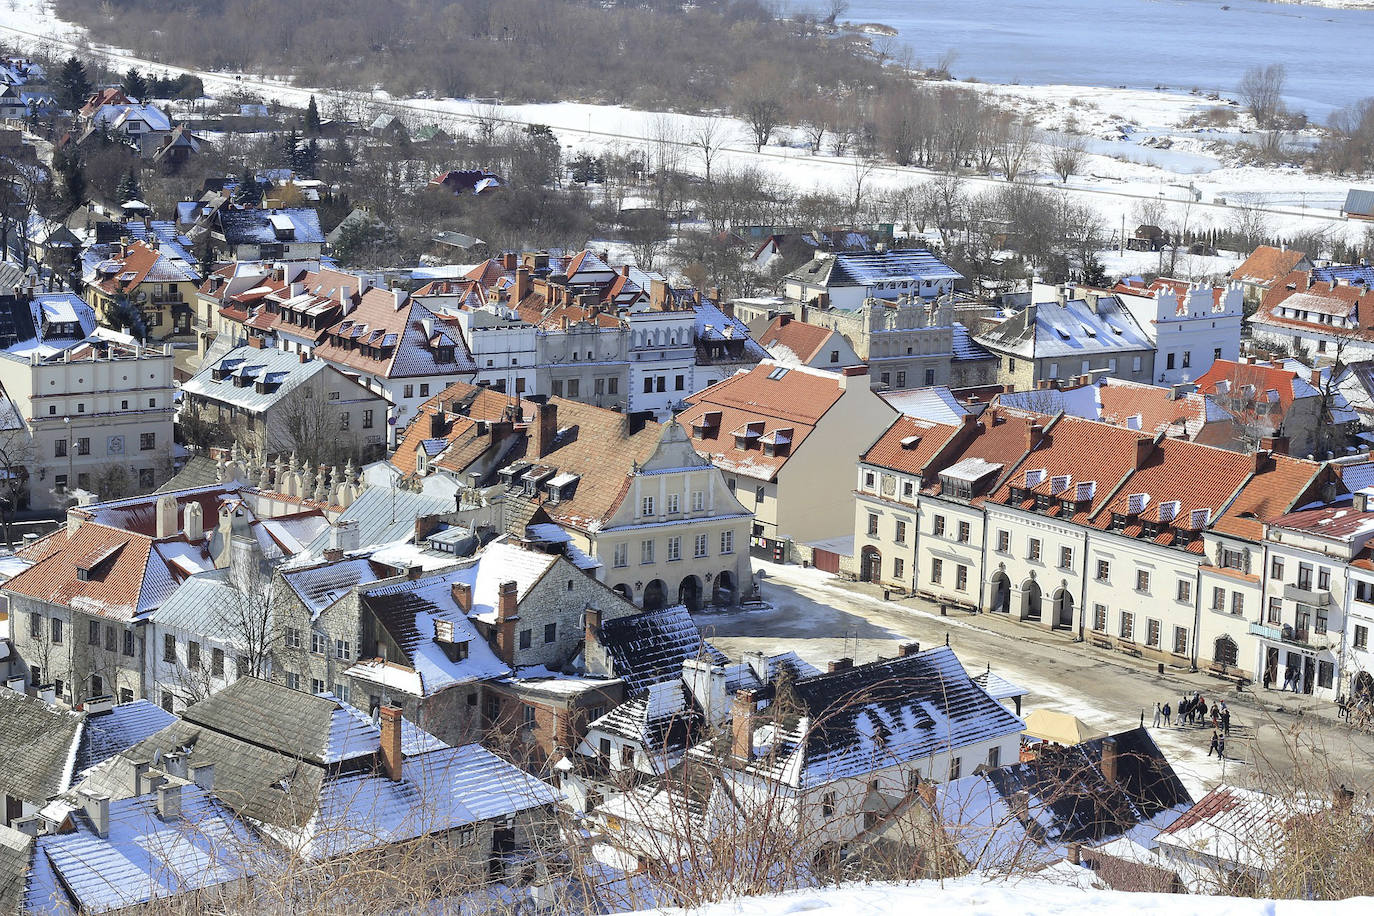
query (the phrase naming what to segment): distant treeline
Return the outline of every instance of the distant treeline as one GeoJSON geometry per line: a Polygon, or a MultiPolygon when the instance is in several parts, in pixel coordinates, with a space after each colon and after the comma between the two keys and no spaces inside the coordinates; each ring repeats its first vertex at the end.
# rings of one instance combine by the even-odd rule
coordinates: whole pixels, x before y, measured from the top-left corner
{"type": "Polygon", "coordinates": [[[631,4],[556,0],[57,0],[58,15],[87,26],[103,40],[165,63],[253,73],[289,73],[302,85],[364,90],[381,85],[396,94],[499,98],[507,102],[573,99],[696,110],[731,103],[731,74],[759,64],[771,64],[782,77],[811,95],[870,86],[882,80],[882,65],[853,40],[832,36],[809,19],[780,21],[759,0],[697,0],[691,3],[648,0],[631,4]]]}

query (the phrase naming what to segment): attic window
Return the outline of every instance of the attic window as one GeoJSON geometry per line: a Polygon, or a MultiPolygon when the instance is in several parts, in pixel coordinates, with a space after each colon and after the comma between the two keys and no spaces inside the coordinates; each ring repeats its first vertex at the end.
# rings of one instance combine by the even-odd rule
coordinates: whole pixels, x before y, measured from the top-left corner
{"type": "Polygon", "coordinates": [[[766,376],[770,380],[780,380],[788,373],[789,369],[785,367],[776,367],[766,376]]]}
{"type": "Polygon", "coordinates": [[[1128,513],[1131,515],[1138,515],[1142,513],[1148,504],[1149,500],[1148,494],[1140,493],[1128,495],[1128,513]]]}
{"type": "Polygon", "coordinates": [[[1190,514],[1190,526],[1195,529],[1205,528],[1210,520],[1210,508],[1194,509],[1190,514]]]}
{"type": "Polygon", "coordinates": [[[912,450],[916,449],[921,441],[922,437],[917,435],[905,437],[900,441],[901,449],[908,450],[912,450]]]}
{"type": "Polygon", "coordinates": [[[1163,523],[1171,522],[1176,516],[1180,507],[1180,501],[1167,501],[1160,504],[1159,511],[1160,521],[1163,523]]]}
{"type": "Polygon", "coordinates": [[[1047,472],[1044,468],[1025,471],[1025,482],[1027,488],[1034,488],[1044,481],[1047,472]]]}
{"type": "Polygon", "coordinates": [[[1057,475],[1051,478],[1051,495],[1056,495],[1064,491],[1070,486],[1071,480],[1071,475],[1057,475]]]}
{"type": "Polygon", "coordinates": [[[1096,481],[1078,482],[1075,489],[1075,502],[1081,502],[1090,501],[1094,498],[1096,481]]]}

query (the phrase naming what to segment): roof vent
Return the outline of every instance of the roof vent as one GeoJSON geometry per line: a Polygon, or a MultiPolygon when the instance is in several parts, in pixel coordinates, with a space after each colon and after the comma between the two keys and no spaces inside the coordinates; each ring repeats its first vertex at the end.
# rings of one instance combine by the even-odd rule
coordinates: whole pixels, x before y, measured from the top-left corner
{"type": "Polygon", "coordinates": [[[1133,515],[1139,515],[1144,511],[1149,502],[1149,498],[1148,494],[1142,493],[1137,493],[1128,495],[1128,514],[1133,515]]]}
{"type": "Polygon", "coordinates": [[[1159,511],[1160,521],[1164,523],[1171,522],[1177,515],[1180,508],[1180,501],[1167,501],[1160,504],[1159,511]]]}
{"type": "Polygon", "coordinates": [[[1044,481],[1047,472],[1044,468],[1025,471],[1025,483],[1028,488],[1034,488],[1044,481]]]}
{"type": "Polygon", "coordinates": [[[1193,509],[1190,515],[1190,527],[1194,529],[1200,529],[1205,527],[1209,524],[1210,518],[1210,508],[1193,509]]]}

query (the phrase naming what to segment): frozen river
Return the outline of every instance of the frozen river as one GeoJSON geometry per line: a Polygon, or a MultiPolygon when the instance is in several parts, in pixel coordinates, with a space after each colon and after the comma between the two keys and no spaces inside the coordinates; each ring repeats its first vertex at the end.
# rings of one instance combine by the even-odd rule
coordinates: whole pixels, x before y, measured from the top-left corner
{"type": "Polygon", "coordinates": [[[852,0],[845,18],[855,22],[878,22],[897,28],[920,62],[931,66],[948,50],[955,50],[953,74],[998,83],[1061,84],[1139,88],[1156,87],[1233,91],[1245,69],[1257,63],[1280,62],[1287,66],[1289,104],[1322,121],[1331,111],[1374,93],[1368,78],[1368,48],[1374,41],[1374,12],[1252,0],[914,0],[852,0]]]}

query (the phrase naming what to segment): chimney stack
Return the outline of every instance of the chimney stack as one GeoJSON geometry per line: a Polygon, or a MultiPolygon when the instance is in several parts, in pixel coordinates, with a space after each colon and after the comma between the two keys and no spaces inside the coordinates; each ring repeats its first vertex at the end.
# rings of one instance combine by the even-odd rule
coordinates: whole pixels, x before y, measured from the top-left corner
{"type": "Polygon", "coordinates": [[[380,751],[381,761],[387,777],[393,781],[400,781],[402,776],[401,725],[402,712],[399,707],[390,705],[380,708],[379,713],[381,734],[380,751]]]}
{"type": "Polygon", "coordinates": [[[1135,469],[1140,470],[1145,464],[1154,450],[1155,444],[1154,438],[1147,436],[1142,436],[1135,442],[1135,469]]]}
{"type": "Polygon", "coordinates": [[[920,642],[909,642],[901,645],[899,651],[899,657],[904,658],[914,656],[920,652],[920,642]]]}
{"type": "Polygon", "coordinates": [[[1106,782],[1113,785],[1117,782],[1118,762],[1118,746],[1115,738],[1109,737],[1103,740],[1101,751],[1101,772],[1106,782]]]}
{"type": "Polygon", "coordinates": [[[1068,850],[1068,859],[1071,864],[1076,865],[1081,865],[1081,844],[1077,842],[1069,843],[1068,850]]]}
{"type": "Polygon", "coordinates": [[[109,812],[110,796],[103,794],[87,794],[84,807],[86,815],[90,819],[94,833],[100,838],[109,838],[109,812]]]}
{"type": "Polygon", "coordinates": [[[472,609],[472,584],[465,582],[454,582],[451,586],[451,595],[454,602],[464,614],[470,613],[472,609]]]}
{"type": "Polygon", "coordinates": [[[853,666],[853,659],[848,657],[843,657],[828,663],[828,673],[835,673],[850,670],[853,666]]]}
{"type": "Polygon", "coordinates": [[[496,653],[501,660],[510,665],[515,665],[516,639],[516,625],[519,619],[517,612],[517,584],[512,580],[499,583],[496,634],[496,653]]]}
{"type": "Polygon", "coordinates": [[[1037,446],[1041,439],[1043,432],[1043,425],[1036,423],[1027,424],[1026,451],[1032,450],[1037,446]]]}
{"type": "Polygon", "coordinates": [[[156,537],[160,540],[174,537],[177,533],[177,502],[176,497],[170,494],[165,494],[157,498],[155,505],[156,525],[156,537]]]}
{"type": "Polygon", "coordinates": [[[584,612],[584,644],[588,646],[598,641],[603,617],[601,609],[588,607],[584,612]]]}
{"type": "Polygon", "coordinates": [[[183,521],[184,532],[188,542],[194,544],[201,540],[204,536],[203,511],[201,504],[195,501],[188,501],[183,512],[183,521]]]}
{"type": "Polygon", "coordinates": [[[182,783],[170,784],[164,783],[157,788],[156,808],[159,819],[165,822],[177,821],[181,814],[182,783]]]}
{"type": "Polygon", "coordinates": [[[731,754],[738,762],[749,762],[753,757],[753,721],[756,708],[756,695],[753,689],[745,688],[737,691],[732,702],[731,743],[731,754]]]}
{"type": "Polygon", "coordinates": [[[545,402],[535,404],[536,413],[534,421],[530,428],[531,446],[530,450],[536,458],[543,458],[551,451],[558,434],[557,405],[553,403],[545,402]]]}

